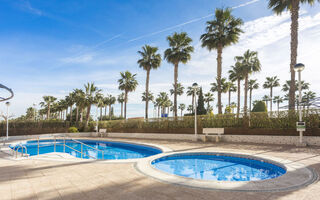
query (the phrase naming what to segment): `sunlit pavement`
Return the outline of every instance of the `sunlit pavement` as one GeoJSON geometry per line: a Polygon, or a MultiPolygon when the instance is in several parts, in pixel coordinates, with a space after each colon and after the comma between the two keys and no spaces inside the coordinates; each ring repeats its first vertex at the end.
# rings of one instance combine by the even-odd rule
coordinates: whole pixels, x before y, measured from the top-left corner
{"type": "MultiPolygon", "coordinates": [[[[139,199],[222,199],[286,199],[319,199],[320,189],[320,183],[317,182],[304,188],[293,191],[279,192],[232,192],[197,189],[164,183],[143,175],[138,172],[134,167],[134,163],[111,163],[87,162],[67,162],[29,159],[16,161],[5,159],[5,154],[0,151],[0,199],[17,199],[21,200],[32,199],[128,199],[132,200],[139,199]]],[[[316,147],[298,148],[294,146],[266,145],[232,143],[202,143],[174,141],[139,140],[125,139],[128,141],[143,142],[157,144],[168,147],[176,151],[195,149],[206,151],[228,151],[232,153],[253,153],[257,155],[266,155],[286,159],[303,164],[316,170],[319,175],[320,169],[320,148],[316,147]]]]}

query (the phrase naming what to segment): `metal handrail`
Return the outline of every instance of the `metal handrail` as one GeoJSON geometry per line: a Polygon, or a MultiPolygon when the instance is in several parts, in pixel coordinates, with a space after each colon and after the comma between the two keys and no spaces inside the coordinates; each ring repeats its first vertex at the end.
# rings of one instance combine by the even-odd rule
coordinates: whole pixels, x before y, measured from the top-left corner
{"type": "MultiPolygon", "coordinates": [[[[83,152],[83,145],[87,146],[88,147],[96,150],[102,152],[102,159],[104,159],[104,151],[94,147],[88,145],[78,140],[76,140],[72,138],[67,137],[64,135],[63,137],[62,135],[63,141],[63,152],[65,152],[65,147],[67,147],[77,152],[81,153],[81,157],[82,159],[84,154],[85,155],[95,159],[98,159],[92,156],[90,156],[90,155],[83,152]],[[81,144],[81,151],[75,149],[68,145],[66,145],[66,138],[72,141],[74,141],[80,144],[81,144]]],[[[38,136],[38,156],[40,151],[39,148],[42,147],[50,146],[52,145],[48,145],[40,146],[40,139],[38,136]]],[[[56,146],[57,138],[58,137],[54,136],[54,152],[56,152],[56,146]]]]}
{"type": "Polygon", "coordinates": [[[22,154],[21,152],[22,156],[22,158],[24,154],[23,149],[25,149],[25,154],[27,155],[28,154],[27,151],[27,147],[22,145],[19,143],[18,145],[19,147],[15,150],[16,154],[16,159],[19,152],[20,147],[22,150],[22,154]]]}

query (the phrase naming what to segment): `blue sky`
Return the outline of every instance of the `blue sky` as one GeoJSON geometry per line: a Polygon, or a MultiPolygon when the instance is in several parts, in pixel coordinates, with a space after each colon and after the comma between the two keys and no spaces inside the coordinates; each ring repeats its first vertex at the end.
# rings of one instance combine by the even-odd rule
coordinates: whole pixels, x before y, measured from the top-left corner
{"type": "MultiPolygon", "coordinates": [[[[264,81],[265,76],[279,76],[282,84],[289,78],[289,52],[290,16],[286,13],[280,16],[275,16],[267,7],[267,1],[263,0],[151,0],[147,1],[135,0],[94,0],[53,0],[49,1],[37,0],[0,0],[0,56],[1,82],[14,90],[16,95],[12,102],[12,111],[16,117],[23,114],[26,108],[41,101],[42,95],[52,95],[62,98],[75,88],[82,88],[85,82],[94,82],[102,89],[104,94],[118,95],[117,82],[120,71],[128,70],[137,74],[139,85],[135,93],[129,95],[128,116],[143,116],[144,108],[140,97],[145,85],[145,72],[139,68],[136,62],[138,58],[137,51],[145,44],[158,46],[161,53],[168,47],[166,37],[174,32],[186,31],[193,40],[195,51],[190,62],[179,69],[179,81],[186,87],[197,81],[204,87],[204,93],[208,91],[216,73],[216,54],[200,47],[199,38],[204,31],[206,21],[211,19],[215,8],[228,7],[234,7],[233,14],[246,22],[243,27],[245,31],[238,44],[225,50],[223,57],[223,71],[224,77],[233,63],[233,57],[241,54],[248,48],[259,51],[259,56],[262,62],[263,71],[251,77],[259,80],[261,86],[264,81]]],[[[299,59],[306,64],[305,76],[312,85],[311,90],[319,93],[319,80],[315,72],[320,72],[316,55],[320,41],[320,7],[317,3],[314,7],[302,6],[300,16],[299,59]]],[[[151,73],[151,91],[156,94],[161,91],[168,91],[173,81],[173,67],[163,60],[161,68],[151,73]]],[[[258,99],[270,91],[261,89],[255,93],[254,98],[258,99]]],[[[184,95],[177,100],[181,103],[190,104],[191,99],[184,95]]],[[[285,95],[277,87],[274,95],[285,95]]],[[[119,113],[119,106],[115,105],[116,113],[119,113]]],[[[228,95],[223,95],[223,100],[226,101],[228,95]]],[[[4,111],[4,106],[0,104],[0,110],[4,111]]],[[[236,101],[234,93],[232,101],[236,101]]]]}

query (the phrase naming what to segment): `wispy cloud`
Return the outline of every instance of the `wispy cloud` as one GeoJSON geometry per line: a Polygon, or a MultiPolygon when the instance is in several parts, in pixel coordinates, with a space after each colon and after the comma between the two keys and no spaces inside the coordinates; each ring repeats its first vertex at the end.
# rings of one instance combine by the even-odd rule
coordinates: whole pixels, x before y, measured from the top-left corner
{"type": "Polygon", "coordinates": [[[19,4],[18,2],[18,6],[20,9],[32,14],[42,16],[44,14],[43,11],[32,6],[30,2],[27,0],[22,0],[22,2],[21,0],[19,4]]]}

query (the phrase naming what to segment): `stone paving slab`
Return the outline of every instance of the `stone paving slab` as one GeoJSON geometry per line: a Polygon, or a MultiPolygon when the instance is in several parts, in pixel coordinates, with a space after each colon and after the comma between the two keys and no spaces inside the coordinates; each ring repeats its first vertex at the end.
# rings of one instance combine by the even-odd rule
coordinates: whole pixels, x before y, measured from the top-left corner
{"type": "MultiPolygon", "coordinates": [[[[156,199],[179,199],[183,200],[194,199],[243,199],[248,200],[273,199],[277,200],[308,199],[313,199],[318,200],[320,195],[320,183],[317,182],[304,188],[292,191],[280,192],[237,192],[213,191],[193,188],[164,183],[143,175],[134,169],[134,163],[110,163],[106,164],[97,162],[75,162],[33,159],[18,160],[18,161],[5,159],[6,155],[0,151],[0,199],[15,199],[19,200],[36,199],[117,199],[125,199],[136,200],[145,199],[149,200],[156,199]]],[[[249,153],[257,156],[264,155],[301,163],[313,169],[319,174],[320,170],[320,148],[316,147],[298,148],[294,146],[266,145],[245,144],[233,143],[208,143],[176,141],[150,140],[142,140],[126,139],[122,141],[152,143],[170,148],[175,152],[187,150],[208,151],[227,151],[231,153],[249,153]]]]}

